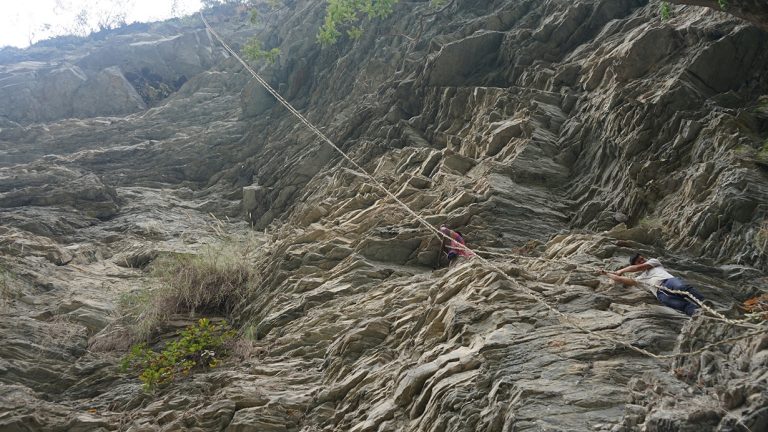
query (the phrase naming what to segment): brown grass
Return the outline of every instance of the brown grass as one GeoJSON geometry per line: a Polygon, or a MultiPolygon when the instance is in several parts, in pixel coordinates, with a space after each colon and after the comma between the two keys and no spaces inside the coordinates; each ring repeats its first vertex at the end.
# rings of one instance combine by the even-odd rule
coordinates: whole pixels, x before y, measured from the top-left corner
{"type": "Polygon", "coordinates": [[[69,315],[56,315],[47,321],[46,328],[40,343],[40,347],[53,346],[59,346],[63,347],[68,345],[80,335],[85,335],[87,331],[83,325],[76,322],[69,315]]]}
{"type": "Polygon", "coordinates": [[[133,332],[139,339],[146,338],[155,332],[160,324],[171,316],[179,314],[215,316],[226,316],[240,303],[253,277],[253,272],[246,254],[229,244],[225,244],[216,248],[210,247],[198,255],[177,254],[160,257],[151,264],[150,271],[152,281],[149,287],[124,297],[121,301],[121,311],[123,315],[133,317],[133,332]]]}
{"type": "Polygon", "coordinates": [[[132,329],[120,322],[116,322],[109,325],[95,335],[91,337],[89,341],[89,350],[93,352],[127,351],[135,341],[132,329]]]}

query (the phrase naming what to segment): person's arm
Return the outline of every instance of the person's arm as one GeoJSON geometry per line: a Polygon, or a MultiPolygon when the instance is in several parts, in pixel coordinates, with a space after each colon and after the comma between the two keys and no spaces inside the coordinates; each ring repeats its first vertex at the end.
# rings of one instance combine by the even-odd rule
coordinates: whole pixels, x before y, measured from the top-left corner
{"type": "Polygon", "coordinates": [[[646,261],[646,263],[628,266],[624,268],[620,269],[615,272],[616,275],[621,275],[625,273],[630,273],[647,270],[653,267],[653,266],[649,264],[646,261]]]}
{"type": "Polygon", "coordinates": [[[637,285],[637,281],[634,280],[634,279],[618,275],[618,274],[608,272],[604,270],[601,270],[601,273],[607,276],[611,279],[624,285],[628,285],[632,286],[637,285]]]}

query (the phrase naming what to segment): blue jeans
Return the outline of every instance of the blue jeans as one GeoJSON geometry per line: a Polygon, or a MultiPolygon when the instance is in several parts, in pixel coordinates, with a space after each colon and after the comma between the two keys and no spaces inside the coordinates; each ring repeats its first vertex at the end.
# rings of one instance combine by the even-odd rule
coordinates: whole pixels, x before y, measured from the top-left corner
{"type": "MultiPolygon", "coordinates": [[[[657,299],[663,304],[674,309],[685,313],[691,317],[699,307],[695,302],[685,295],[667,293],[660,289],[657,294],[657,299]]],[[[678,278],[671,278],[662,282],[663,286],[671,290],[687,292],[700,301],[703,300],[703,295],[690,285],[678,278]]]]}

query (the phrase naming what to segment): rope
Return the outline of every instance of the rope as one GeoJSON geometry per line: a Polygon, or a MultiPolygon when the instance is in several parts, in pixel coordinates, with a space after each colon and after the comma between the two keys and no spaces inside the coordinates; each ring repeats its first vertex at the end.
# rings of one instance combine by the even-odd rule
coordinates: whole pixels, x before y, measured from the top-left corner
{"type": "MultiPolygon", "coordinates": [[[[649,288],[649,291],[654,292],[656,289],[670,294],[686,297],[700,308],[709,313],[714,317],[713,319],[733,325],[751,328],[759,328],[758,325],[751,323],[751,319],[747,318],[739,320],[730,319],[712,308],[702,301],[691,294],[690,292],[671,289],[659,284],[658,286],[635,280],[635,284],[649,288]]],[[[603,272],[602,268],[597,271],[603,272]]]]}
{"type": "Polygon", "coordinates": [[[392,193],[386,187],[373,177],[336,145],[300,113],[261,77],[233,50],[229,47],[217,33],[213,30],[205,19],[201,10],[200,15],[206,27],[211,33],[234,58],[238,60],[255,79],[290,112],[321,139],[339,153],[343,158],[349,162],[367,178],[386,193],[391,198],[403,207],[410,214],[440,238],[442,234],[427,221],[412,210],[392,193]]]}
{"type": "Polygon", "coordinates": [[[754,328],[759,326],[749,323],[750,319],[734,320],[726,317],[713,309],[687,291],[674,290],[661,286],[660,285],[659,290],[672,294],[687,297],[701,308],[713,315],[718,320],[733,325],[754,328]]]}
{"type": "MultiPolygon", "coordinates": [[[[200,16],[206,28],[233,57],[238,60],[249,73],[282,105],[323,141],[330,146],[386,194],[403,208],[420,223],[440,239],[453,240],[450,236],[444,234],[434,227],[425,219],[416,213],[345,153],[299,112],[248,65],[211,27],[200,10],[200,16]]],[[[573,327],[596,338],[605,340],[628,348],[643,355],[660,360],[699,354],[709,348],[761,334],[768,333],[768,328],[763,330],[710,344],[701,349],[694,352],[662,355],[655,354],[642,348],[637,347],[625,341],[587,329],[562,312],[551,305],[535,291],[518,283],[497,266],[464,245],[457,245],[457,248],[470,252],[483,264],[500,274],[516,286],[522,288],[522,292],[573,327]]]]}

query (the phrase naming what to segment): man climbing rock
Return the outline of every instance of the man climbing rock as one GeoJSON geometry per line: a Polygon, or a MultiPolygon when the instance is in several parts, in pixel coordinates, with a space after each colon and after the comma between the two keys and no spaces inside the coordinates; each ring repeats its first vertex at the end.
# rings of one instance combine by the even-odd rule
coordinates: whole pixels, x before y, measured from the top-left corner
{"type": "Polygon", "coordinates": [[[630,257],[630,265],[614,272],[600,271],[615,281],[627,285],[636,285],[641,284],[649,289],[662,304],[691,316],[699,309],[699,305],[686,294],[676,294],[669,291],[679,291],[686,292],[700,301],[703,301],[703,295],[689,284],[667,272],[658,259],[647,259],[638,253],[630,257]],[[625,273],[633,273],[640,272],[634,279],[621,275],[625,273]]]}
{"type": "Polygon", "coordinates": [[[441,247],[440,257],[447,254],[448,264],[449,266],[453,264],[459,256],[460,257],[469,258],[475,255],[472,251],[466,248],[466,244],[464,239],[460,232],[451,230],[444,225],[440,227],[440,231],[443,235],[449,237],[447,238],[443,237],[442,248],[441,247]]]}

